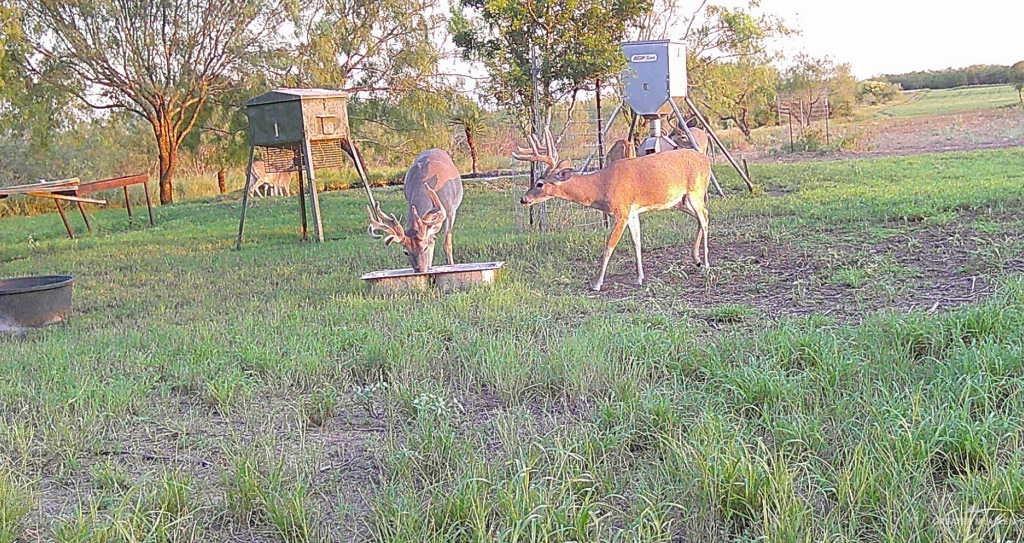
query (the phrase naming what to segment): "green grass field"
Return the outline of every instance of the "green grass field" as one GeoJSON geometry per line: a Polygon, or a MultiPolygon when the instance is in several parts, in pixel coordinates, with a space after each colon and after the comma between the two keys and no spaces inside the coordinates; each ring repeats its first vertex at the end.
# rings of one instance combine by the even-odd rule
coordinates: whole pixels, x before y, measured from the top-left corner
{"type": "Polygon", "coordinates": [[[1019,104],[1019,98],[1016,90],[1008,85],[996,85],[994,86],[978,86],[936,90],[924,90],[905,93],[907,99],[891,106],[883,107],[878,114],[883,117],[913,117],[939,115],[1000,108],[1019,104]]]}
{"type": "MultiPolygon", "coordinates": [[[[498,285],[455,294],[411,293],[383,299],[365,293],[359,274],[403,264],[398,254],[367,238],[361,191],[324,194],[327,244],[299,244],[295,201],[259,202],[249,215],[248,242],[240,252],[232,251],[239,205],[235,199],[215,199],[158,209],[158,226],[128,225],[121,209],[96,213],[101,233],[68,241],[55,214],[0,219],[0,276],[71,272],[77,277],[75,317],[67,324],[0,341],[0,542],[277,541],[1016,541],[1024,534],[1024,149],[854,161],[751,166],[766,194],[712,200],[712,272],[703,275],[682,258],[694,229],[685,216],[667,211],[644,218],[649,285],[633,288],[631,248],[623,242],[613,260],[608,294],[585,291],[604,233],[587,227],[540,233],[517,230],[512,211],[520,189],[492,184],[469,184],[455,241],[459,261],[507,260],[508,270],[498,285]]],[[[400,191],[381,189],[385,209],[398,209],[400,191]]]]}

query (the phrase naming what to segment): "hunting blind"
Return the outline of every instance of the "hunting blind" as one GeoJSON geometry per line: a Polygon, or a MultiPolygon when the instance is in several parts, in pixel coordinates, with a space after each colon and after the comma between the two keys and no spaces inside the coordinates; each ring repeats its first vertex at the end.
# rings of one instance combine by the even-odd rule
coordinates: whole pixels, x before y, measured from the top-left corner
{"type": "Polygon", "coordinates": [[[320,89],[277,89],[251,99],[246,104],[246,112],[249,122],[249,140],[250,148],[242,210],[236,247],[241,245],[250,190],[254,181],[253,163],[258,152],[267,172],[272,173],[298,172],[299,181],[299,196],[303,239],[307,239],[306,193],[308,189],[315,239],[321,243],[324,239],[319,201],[315,179],[317,169],[342,167],[347,157],[351,159],[363,183],[370,203],[374,202],[364,166],[351,138],[347,111],[348,95],[340,91],[320,89]]]}

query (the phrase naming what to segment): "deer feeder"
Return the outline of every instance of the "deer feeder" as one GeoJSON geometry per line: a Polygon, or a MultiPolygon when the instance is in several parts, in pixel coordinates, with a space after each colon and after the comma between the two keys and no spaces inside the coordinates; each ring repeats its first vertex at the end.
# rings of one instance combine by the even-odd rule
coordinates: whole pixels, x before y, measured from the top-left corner
{"type": "Polygon", "coordinates": [[[641,144],[639,154],[649,154],[674,149],[678,146],[662,132],[662,117],[673,114],[672,105],[672,98],[685,98],[687,94],[686,48],[682,43],[669,40],[654,40],[650,41],[628,42],[622,45],[628,65],[625,80],[625,100],[634,112],[648,120],[651,128],[650,136],[641,144]]]}
{"type": "Polygon", "coordinates": [[[253,180],[252,164],[258,150],[268,172],[278,173],[297,172],[299,177],[299,195],[303,239],[307,239],[306,193],[308,190],[315,240],[324,241],[318,193],[315,180],[317,168],[337,168],[343,165],[347,157],[351,159],[362,182],[372,206],[373,200],[363,163],[351,139],[347,111],[348,95],[342,91],[319,89],[277,89],[251,99],[246,104],[246,112],[249,122],[249,142],[250,148],[242,210],[236,247],[241,245],[249,193],[253,180]]]}

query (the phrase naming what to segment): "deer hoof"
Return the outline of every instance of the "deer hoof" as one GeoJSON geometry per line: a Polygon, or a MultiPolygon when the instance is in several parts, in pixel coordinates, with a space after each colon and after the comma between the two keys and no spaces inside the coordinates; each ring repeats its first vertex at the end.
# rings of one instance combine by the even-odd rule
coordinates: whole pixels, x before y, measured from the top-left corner
{"type": "Polygon", "coordinates": [[[603,282],[593,282],[590,287],[592,291],[597,292],[601,291],[603,286],[603,282]]]}
{"type": "Polygon", "coordinates": [[[641,287],[643,286],[644,282],[644,278],[645,277],[641,276],[637,278],[636,282],[636,286],[641,287]]]}

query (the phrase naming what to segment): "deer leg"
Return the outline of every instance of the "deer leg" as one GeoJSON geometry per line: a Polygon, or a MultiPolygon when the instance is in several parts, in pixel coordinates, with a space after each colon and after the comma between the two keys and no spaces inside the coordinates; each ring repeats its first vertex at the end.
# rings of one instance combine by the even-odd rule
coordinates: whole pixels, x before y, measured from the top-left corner
{"type": "Polygon", "coordinates": [[[445,232],[444,246],[444,250],[446,254],[448,265],[454,265],[453,250],[452,240],[453,241],[452,231],[450,229],[445,232]]]}
{"type": "Polygon", "coordinates": [[[634,244],[637,272],[637,285],[641,287],[644,281],[644,276],[642,260],[641,243],[641,235],[639,213],[634,213],[629,216],[627,224],[634,244]]]}
{"type": "Polygon", "coordinates": [[[694,249],[694,258],[698,261],[698,265],[704,264],[705,269],[709,267],[708,233],[709,221],[709,214],[707,208],[702,200],[695,202],[690,202],[699,225],[699,229],[694,249]],[[703,245],[703,261],[699,260],[700,253],[698,251],[699,245],[703,245]]]}
{"type": "Polygon", "coordinates": [[[620,240],[626,225],[627,220],[623,217],[616,216],[614,225],[606,243],[598,276],[596,277],[591,286],[592,290],[599,291],[602,289],[608,263],[611,256],[616,246],[620,240]]]}
{"type": "Polygon", "coordinates": [[[693,200],[688,195],[684,199],[684,210],[696,220],[698,227],[692,250],[692,258],[699,268],[701,264],[700,251],[701,242],[704,237],[704,221],[693,200]]]}

